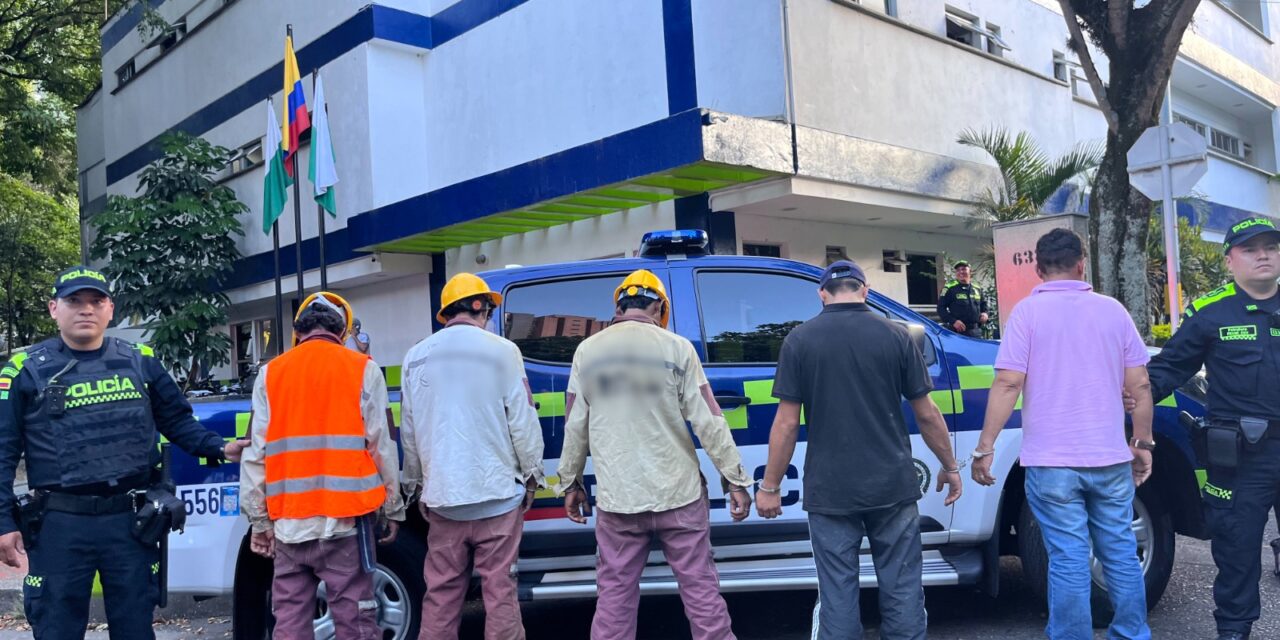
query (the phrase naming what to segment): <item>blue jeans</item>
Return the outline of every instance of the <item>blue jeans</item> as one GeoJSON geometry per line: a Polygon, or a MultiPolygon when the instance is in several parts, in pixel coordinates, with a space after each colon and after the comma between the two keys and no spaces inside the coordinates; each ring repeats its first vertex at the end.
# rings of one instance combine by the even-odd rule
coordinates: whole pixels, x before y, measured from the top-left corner
{"type": "Polygon", "coordinates": [[[1102,564],[1108,595],[1116,613],[1107,633],[1108,639],[1149,640],[1152,634],[1147,626],[1145,584],[1137,553],[1136,540],[1131,528],[1135,488],[1128,463],[1096,468],[1027,467],[1025,487],[1028,502],[1040,526],[1049,559],[1048,597],[1050,615],[1045,635],[1052,640],[1091,640],[1093,636],[1090,605],[1091,577],[1089,557],[1091,547],[1102,564]]]}

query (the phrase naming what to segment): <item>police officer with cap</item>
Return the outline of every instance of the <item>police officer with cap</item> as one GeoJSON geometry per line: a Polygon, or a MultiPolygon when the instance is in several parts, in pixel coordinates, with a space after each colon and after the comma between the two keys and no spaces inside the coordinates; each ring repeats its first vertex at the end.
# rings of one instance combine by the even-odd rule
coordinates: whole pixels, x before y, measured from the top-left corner
{"type": "Polygon", "coordinates": [[[971,268],[968,262],[963,260],[954,263],[955,279],[946,284],[937,304],[937,311],[943,325],[961,334],[973,337],[982,337],[981,326],[988,321],[988,312],[986,300],[980,289],[972,284],[971,268]]]}
{"type": "Polygon", "coordinates": [[[25,554],[30,568],[23,587],[26,614],[37,640],[84,638],[95,572],[100,574],[111,638],[153,638],[152,621],[158,597],[159,548],[153,541],[161,532],[139,533],[138,512],[152,512],[150,488],[157,484],[157,430],[189,454],[215,460],[237,460],[245,443],[228,441],[199,425],[181,391],[148,347],[103,335],[115,311],[105,276],[87,267],[78,265],[57,275],[48,308],[60,334],[12,357],[0,371],[0,562],[19,568],[25,554]],[[18,499],[12,494],[16,466],[24,455],[31,494],[18,499]]]}
{"type": "Polygon", "coordinates": [[[1280,232],[1269,218],[1255,216],[1236,223],[1225,237],[1225,261],[1234,281],[1190,303],[1177,332],[1148,366],[1155,400],[1165,398],[1203,367],[1208,371],[1207,420],[1198,437],[1203,463],[1208,470],[1202,496],[1212,539],[1212,553],[1218,572],[1213,589],[1216,622],[1220,640],[1241,640],[1249,638],[1253,622],[1260,617],[1261,546],[1264,529],[1280,488],[1280,288],[1280,232]]]}

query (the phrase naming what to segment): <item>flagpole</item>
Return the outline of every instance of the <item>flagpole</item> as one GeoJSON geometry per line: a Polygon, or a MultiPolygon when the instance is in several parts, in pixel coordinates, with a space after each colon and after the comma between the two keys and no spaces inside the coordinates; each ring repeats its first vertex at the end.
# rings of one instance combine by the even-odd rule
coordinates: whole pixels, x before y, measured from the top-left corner
{"type": "MultiPolygon", "coordinates": [[[[296,302],[300,306],[305,296],[304,273],[302,251],[302,225],[300,194],[300,186],[301,178],[298,166],[298,149],[291,149],[292,174],[294,178],[293,191],[294,196],[295,230],[295,249],[297,284],[296,295],[296,302]]],[[[287,36],[292,40],[292,27],[290,23],[287,27],[287,36]]],[[[286,93],[286,105],[289,95],[286,93]]]]}
{"type": "MultiPolygon", "coordinates": [[[[274,296],[275,316],[271,334],[268,339],[274,344],[274,352],[277,356],[283,353],[284,345],[282,338],[285,333],[284,324],[282,284],[282,275],[280,255],[279,221],[277,216],[272,223],[273,256],[274,272],[274,296]]],[[[276,149],[263,149],[264,158],[269,167],[275,154],[280,153],[279,144],[276,149]]],[[[268,95],[267,100],[269,112],[274,112],[272,96],[268,95]]],[[[269,122],[275,121],[269,115],[269,122]]]]}
{"type": "MultiPolygon", "coordinates": [[[[328,291],[327,266],[325,247],[325,238],[326,228],[325,211],[318,201],[316,204],[318,224],[319,257],[320,263],[320,284],[321,290],[328,291]]],[[[313,98],[314,100],[316,83],[318,76],[318,68],[313,68],[312,74],[313,78],[313,98]]],[[[327,105],[323,104],[316,104],[317,109],[325,108],[327,113],[327,105]]],[[[315,154],[323,153],[325,150],[317,150],[315,154]]],[[[311,144],[315,144],[314,136],[311,144]]],[[[316,171],[313,167],[312,171],[316,171]]]]}
{"type": "Polygon", "coordinates": [[[270,340],[275,343],[275,352],[277,356],[283,353],[283,342],[282,337],[285,333],[283,325],[284,321],[282,287],[282,281],[280,257],[279,223],[277,219],[272,226],[274,268],[275,306],[275,322],[270,340]]]}

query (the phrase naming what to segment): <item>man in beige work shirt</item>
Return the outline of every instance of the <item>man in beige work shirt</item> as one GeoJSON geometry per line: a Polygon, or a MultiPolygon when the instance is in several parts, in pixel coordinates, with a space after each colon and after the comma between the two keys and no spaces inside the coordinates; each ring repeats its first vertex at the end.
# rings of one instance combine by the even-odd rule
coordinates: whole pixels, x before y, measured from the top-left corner
{"type": "Polygon", "coordinates": [[[318,583],[323,580],[338,637],[365,640],[380,638],[372,580],[375,536],[382,545],[391,543],[406,512],[399,490],[399,463],[396,446],[388,435],[386,384],[374,360],[343,347],[342,339],[351,329],[351,308],[340,296],[323,292],[307,298],[294,321],[295,346],[263,367],[255,384],[252,401],[251,443],[241,457],[241,507],[253,527],[249,544],[254,552],[274,560],[272,595],[276,640],[314,639],[313,621],[318,583]]]}
{"type": "Polygon", "coordinates": [[[661,280],[645,269],[630,274],[613,294],[618,312],[610,327],[584,341],[575,352],[567,394],[565,437],[559,469],[561,491],[566,493],[566,511],[573,522],[586,523],[587,499],[581,480],[589,443],[597,485],[598,600],[591,635],[594,640],[635,638],[640,580],[652,538],[656,535],[676,578],[694,640],[720,640],[734,638],[726,605],[719,593],[719,578],[711,555],[708,495],[693,442],[686,427],[687,420],[722,477],[734,521],[747,517],[751,501],[747,488],[751,483],[694,348],[688,340],[665,329],[671,308],[661,280]]]}

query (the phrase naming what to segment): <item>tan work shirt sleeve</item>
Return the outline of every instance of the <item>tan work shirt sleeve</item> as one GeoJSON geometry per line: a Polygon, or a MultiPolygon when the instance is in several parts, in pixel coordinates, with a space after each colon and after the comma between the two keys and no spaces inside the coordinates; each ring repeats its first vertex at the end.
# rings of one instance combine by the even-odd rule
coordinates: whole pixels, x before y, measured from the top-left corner
{"type": "Polygon", "coordinates": [[[405,506],[400,491],[400,466],[396,444],[390,437],[388,421],[388,397],[386,384],[380,369],[372,359],[366,365],[361,394],[361,407],[365,428],[367,450],[373,459],[381,477],[387,495],[381,510],[384,516],[390,520],[401,521],[405,520],[405,506]]]}
{"type": "Polygon", "coordinates": [[[240,463],[240,504],[241,510],[249,521],[254,532],[263,532],[273,528],[267,512],[265,500],[265,437],[270,418],[270,412],[266,386],[268,364],[260,368],[253,388],[251,404],[250,444],[243,450],[240,463]]]}
{"type": "Polygon", "coordinates": [[[580,375],[580,350],[575,354],[566,393],[564,440],[558,470],[559,482],[556,493],[562,497],[570,487],[581,480],[589,447],[588,427],[589,419],[589,401],[583,396],[580,375]]]}
{"type": "Polygon", "coordinates": [[[505,377],[506,389],[504,400],[508,428],[519,468],[518,472],[522,481],[535,480],[538,487],[545,487],[545,475],[543,467],[544,444],[537,412],[529,383],[525,375],[524,365],[521,353],[516,345],[510,345],[505,377]]]}
{"type": "Polygon", "coordinates": [[[722,484],[748,488],[752,482],[741,462],[740,454],[733,440],[731,431],[714,396],[699,359],[691,344],[685,342],[684,349],[685,373],[680,391],[681,410],[684,418],[688,421],[710,459],[722,475],[722,484]]]}

